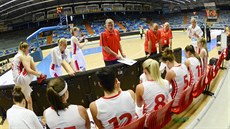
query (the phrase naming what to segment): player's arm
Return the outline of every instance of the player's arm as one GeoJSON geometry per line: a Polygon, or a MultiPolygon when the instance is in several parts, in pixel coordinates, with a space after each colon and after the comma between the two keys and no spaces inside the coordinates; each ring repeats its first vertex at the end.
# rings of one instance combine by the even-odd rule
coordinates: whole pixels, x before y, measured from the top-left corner
{"type": "Polygon", "coordinates": [[[185,60],[184,64],[187,66],[188,69],[190,66],[190,61],[189,60],[185,60]]]}
{"type": "Polygon", "coordinates": [[[62,66],[65,70],[70,76],[74,76],[75,74],[75,72],[73,70],[71,65],[64,60],[63,60],[61,64],[62,66]]]}
{"type": "Polygon", "coordinates": [[[103,129],[104,128],[100,120],[97,119],[97,109],[95,101],[91,103],[89,107],[90,107],[90,109],[93,119],[95,123],[99,129],[103,129]]]}
{"type": "Polygon", "coordinates": [[[189,26],[187,29],[187,34],[190,39],[191,39],[191,28],[189,26]]]}
{"type": "Polygon", "coordinates": [[[74,37],[73,39],[72,39],[75,44],[81,49],[86,45],[87,42],[88,44],[88,39],[87,41],[86,39],[84,43],[79,43],[78,39],[74,37]]]}
{"type": "Polygon", "coordinates": [[[205,57],[205,51],[202,50],[199,55],[202,59],[203,58],[205,57]]]}
{"type": "Polygon", "coordinates": [[[136,103],[138,107],[142,107],[143,103],[143,98],[142,98],[144,91],[143,85],[142,84],[138,84],[136,88],[136,96],[135,97],[136,103]]]}
{"type": "Polygon", "coordinates": [[[168,80],[169,83],[171,83],[172,79],[176,77],[176,75],[174,71],[170,70],[166,73],[165,79],[168,80]]]}
{"type": "Polygon", "coordinates": [[[78,106],[78,110],[80,114],[81,117],[86,121],[85,126],[87,129],[90,129],[91,127],[90,121],[86,110],[83,106],[78,106]]]}
{"type": "Polygon", "coordinates": [[[34,75],[38,77],[40,77],[41,73],[38,72],[31,69],[30,64],[30,60],[29,56],[20,56],[20,59],[24,67],[28,73],[34,75]]]}

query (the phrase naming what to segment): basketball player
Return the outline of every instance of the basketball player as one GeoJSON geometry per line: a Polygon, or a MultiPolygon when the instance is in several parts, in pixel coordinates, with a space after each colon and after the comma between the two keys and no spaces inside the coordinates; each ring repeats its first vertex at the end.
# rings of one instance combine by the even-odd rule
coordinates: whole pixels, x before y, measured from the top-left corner
{"type": "Polygon", "coordinates": [[[74,75],[76,71],[73,69],[75,69],[71,64],[70,54],[68,49],[66,49],[67,47],[67,40],[64,38],[62,38],[58,40],[58,46],[52,49],[51,53],[51,57],[52,61],[50,67],[50,73],[51,77],[55,77],[62,76],[62,66],[70,76],[74,76],[74,75]]]}
{"type": "Polygon", "coordinates": [[[165,79],[169,81],[170,84],[171,82],[172,88],[171,96],[174,100],[175,98],[173,105],[171,106],[175,107],[179,105],[178,104],[182,91],[185,90],[190,83],[189,81],[190,79],[189,73],[186,66],[184,64],[180,64],[175,61],[175,58],[173,52],[168,48],[166,48],[162,54],[162,58],[161,60],[166,64],[169,69],[166,74],[165,79]]]}
{"type": "Polygon", "coordinates": [[[32,105],[31,93],[32,91],[31,87],[29,85],[33,80],[35,75],[36,77],[37,75],[37,82],[40,83],[45,80],[47,76],[37,71],[36,68],[35,64],[32,58],[29,54],[29,45],[25,42],[21,42],[19,46],[19,50],[17,54],[14,57],[12,63],[12,68],[13,80],[15,84],[15,85],[20,86],[25,97],[28,103],[28,109],[33,110],[32,105]]]}
{"type": "Polygon", "coordinates": [[[79,28],[75,27],[73,29],[72,27],[70,31],[72,36],[71,38],[72,54],[73,61],[74,61],[73,63],[75,67],[75,71],[85,71],[86,69],[86,65],[84,56],[81,49],[85,46],[88,41],[86,38],[84,43],[80,43],[77,38],[77,37],[79,34],[79,28]]]}
{"type": "Polygon", "coordinates": [[[162,29],[160,29],[161,35],[162,50],[163,50],[168,47],[171,49],[172,49],[172,40],[173,36],[172,38],[172,32],[170,26],[171,25],[167,22],[165,22],[162,29]]]}
{"type": "Polygon", "coordinates": [[[26,100],[24,94],[22,92],[22,88],[18,86],[15,86],[12,95],[14,104],[11,108],[7,110],[7,119],[9,124],[9,128],[12,129],[19,129],[17,128],[26,129],[43,129],[43,128],[34,112],[25,108],[26,106],[26,100]]]}
{"type": "Polygon", "coordinates": [[[202,76],[203,75],[207,73],[208,59],[208,54],[207,43],[205,39],[204,38],[200,38],[197,45],[198,47],[198,53],[201,59],[201,65],[202,63],[201,71],[202,76]]]}
{"type": "Polygon", "coordinates": [[[188,70],[193,74],[189,76],[192,78],[193,78],[190,83],[193,84],[193,83],[197,83],[199,78],[201,75],[201,67],[200,58],[198,54],[196,53],[194,48],[193,45],[187,45],[185,48],[185,55],[187,59],[186,59],[184,63],[188,68],[188,70]]]}
{"type": "Polygon", "coordinates": [[[111,19],[107,19],[105,22],[105,27],[106,27],[105,31],[101,33],[100,38],[100,46],[102,46],[102,52],[104,61],[106,66],[107,66],[119,63],[116,61],[120,59],[127,57],[126,56],[123,51],[120,42],[120,34],[118,30],[114,29],[114,21],[111,19]],[[119,50],[121,55],[121,57],[118,53],[119,50]]]}
{"type": "Polygon", "coordinates": [[[136,103],[139,108],[143,106],[141,105],[144,105],[143,113],[147,113],[147,117],[149,115],[151,111],[160,109],[161,108],[169,101],[171,100],[170,90],[169,83],[168,81],[161,78],[161,76],[159,68],[159,63],[156,61],[152,59],[148,59],[143,63],[144,71],[144,72],[148,80],[136,86],[136,103]]]}
{"type": "Polygon", "coordinates": [[[161,33],[158,29],[158,24],[156,23],[150,23],[149,26],[149,30],[147,30],[146,35],[145,44],[144,42],[145,53],[147,57],[151,56],[155,54],[157,54],[157,47],[159,47],[159,51],[161,52],[161,33]]]}
{"type": "Polygon", "coordinates": [[[49,128],[54,129],[90,129],[90,122],[86,110],[83,106],[73,105],[67,103],[67,100],[69,96],[68,87],[67,83],[62,79],[60,78],[54,78],[48,83],[47,92],[47,97],[49,102],[51,106],[44,111],[44,115],[45,121],[49,128]]]}
{"type": "Polygon", "coordinates": [[[134,93],[132,90],[124,91],[123,92],[120,88],[120,82],[116,79],[115,74],[113,71],[108,68],[106,68],[102,70],[97,72],[96,74],[99,80],[99,85],[103,88],[104,92],[104,96],[95,101],[90,104],[90,110],[92,114],[95,123],[99,129],[111,129],[121,127],[128,124],[135,119],[135,110],[134,93]]]}
{"type": "Polygon", "coordinates": [[[191,40],[192,41],[192,45],[193,45],[196,51],[197,51],[197,45],[198,39],[202,37],[203,36],[203,32],[199,26],[198,27],[197,22],[195,18],[191,18],[191,24],[188,28],[187,30],[188,32],[188,36],[191,40]]]}

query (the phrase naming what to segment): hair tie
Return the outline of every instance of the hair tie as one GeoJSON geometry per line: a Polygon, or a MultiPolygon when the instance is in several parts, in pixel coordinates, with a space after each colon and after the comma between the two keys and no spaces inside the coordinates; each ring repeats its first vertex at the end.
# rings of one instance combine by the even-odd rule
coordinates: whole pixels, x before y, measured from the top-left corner
{"type": "Polygon", "coordinates": [[[67,83],[65,81],[65,88],[57,94],[60,96],[65,95],[63,94],[67,91],[68,87],[67,83]]]}

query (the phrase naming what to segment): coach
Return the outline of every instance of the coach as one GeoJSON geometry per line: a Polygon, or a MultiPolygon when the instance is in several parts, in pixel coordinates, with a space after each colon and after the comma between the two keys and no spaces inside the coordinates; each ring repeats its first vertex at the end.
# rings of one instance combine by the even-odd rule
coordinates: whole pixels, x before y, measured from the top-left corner
{"type": "Polygon", "coordinates": [[[100,46],[102,46],[102,52],[104,61],[106,66],[112,65],[118,63],[117,60],[121,59],[123,56],[125,59],[126,55],[123,52],[122,48],[120,44],[120,34],[118,30],[114,29],[114,21],[111,19],[107,19],[105,22],[105,27],[106,27],[105,31],[101,33],[100,38],[100,46]],[[121,54],[121,57],[118,53],[119,50],[121,54]]]}
{"type": "Polygon", "coordinates": [[[163,50],[168,47],[171,49],[172,47],[172,40],[173,36],[172,38],[172,32],[170,26],[171,25],[167,22],[165,22],[162,29],[160,29],[161,33],[161,37],[162,49],[163,50]]]}
{"type": "Polygon", "coordinates": [[[159,51],[161,52],[161,33],[159,29],[158,31],[158,24],[154,23],[150,23],[149,25],[149,29],[146,33],[146,37],[144,45],[145,51],[145,53],[147,57],[151,56],[155,54],[157,54],[157,47],[159,47],[159,51]]]}

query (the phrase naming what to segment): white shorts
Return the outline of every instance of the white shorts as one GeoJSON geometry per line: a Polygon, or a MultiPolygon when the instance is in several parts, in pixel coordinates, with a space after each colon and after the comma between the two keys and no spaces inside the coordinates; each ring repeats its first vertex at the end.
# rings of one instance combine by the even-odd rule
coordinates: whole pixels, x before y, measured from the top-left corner
{"type": "Polygon", "coordinates": [[[21,72],[20,75],[18,77],[14,79],[15,85],[16,86],[20,86],[24,95],[27,101],[31,96],[31,92],[33,91],[31,87],[30,88],[30,83],[33,81],[34,77],[35,76],[27,73],[26,75],[23,75],[21,72]]]}
{"type": "Polygon", "coordinates": [[[62,76],[62,70],[61,66],[54,66],[53,68],[51,63],[50,70],[50,76],[53,77],[57,77],[62,76]]]}
{"type": "Polygon", "coordinates": [[[72,56],[73,60],[73,63],[75,67],[75,70],[85,71],[86,69],[86,64],[84,56],[81,49],[79,49],[78,51],[77,49],[77,54],[73,54],[72,56]]]}

